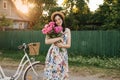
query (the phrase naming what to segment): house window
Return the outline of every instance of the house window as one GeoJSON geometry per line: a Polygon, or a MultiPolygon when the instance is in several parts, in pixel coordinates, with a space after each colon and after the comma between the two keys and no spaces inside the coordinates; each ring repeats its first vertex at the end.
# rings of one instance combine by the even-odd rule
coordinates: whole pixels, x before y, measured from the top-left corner
{"type": "Polygon", "coordinates": [[[19,24],[19,29],[24,29],[24,24],[25,23],[21,22],[19,24]]]}
{"type": "Polygon", "coordinates": [[[7,9],[7,1],[3,1],[3,8],[6,9],[7,9]]]}

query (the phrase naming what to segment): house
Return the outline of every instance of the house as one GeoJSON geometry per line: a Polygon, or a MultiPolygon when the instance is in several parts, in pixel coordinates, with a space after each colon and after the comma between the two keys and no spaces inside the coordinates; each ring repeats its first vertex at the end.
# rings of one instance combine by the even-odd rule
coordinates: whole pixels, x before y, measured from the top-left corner
{"type": "Polygon", "coordinates": [[[0,28],[4,29],[2,30],[7,30],[12,29],[12,30],[16,29],[14,30],[18,29],[16,30],[22,30],[31,29],[30,23],[31,23],[30,19],[24,14],[17,9],[13,1],[11,0],[0,0],[0,22],[3,16],[4,15],[6,19],[12,20],[12,25],[8,26],[3,26],[1,27],[0,25],[0,28]]]}

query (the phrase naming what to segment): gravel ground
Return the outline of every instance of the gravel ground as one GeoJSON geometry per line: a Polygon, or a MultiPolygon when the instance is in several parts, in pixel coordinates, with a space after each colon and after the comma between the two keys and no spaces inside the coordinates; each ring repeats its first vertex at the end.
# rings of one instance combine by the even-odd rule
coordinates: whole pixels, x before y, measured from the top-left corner
{"type": "MultiPolygon", "coordinates": [[[[70,80],[116,80],[114,79],[107,78],[99,77],[101,75],[91,75],[87,76],[77,75],[74,73],[70,72],[69,76],[70,74],[70,80]]],[[[15,68],[9,67],[11,68],[5,67],[4,66],[3,70],[7,76],[12,76],[15,72],[16,68],[14,67],[15,68]]],[[[21,79],[22,78],[18,79],[21,80],[21,79]]]]}
{"type": "MultiPolygon", "coordinates": [[[[99,73],[94,75],[86,74],[83,70],[82,72],[80,70],[79,74],[74,72],[72,72],[72,69],[69,74],[70,76],[70,80],[120,80],[120,77],[116,78],[110,77],[106,77],[103,75],[99,73]],[[84,72],[84,75],[82,74],[84,72]]],[[[5,58],[4,61],[2,58],[0,61],[0,67],[1,65],[3,70],[7,76],[12,76],[15,72],[19,63],[19,62],[14,61],[10,59],[5,58]]],[[[1,51],[0,54],[2,54],[1,51]]],[[[23,79],[18,79],[21,80],[23,79]]]]}
{"type": "MultiPolygon", "coordinates": [[[[109,77],[106,77],[103,75],[99,73],[94,75],[86,74],[83,70],[82,72],[80,71],[78,75],[78,72],[76,73],[72,71],[72,69],[70,69],[71,71],[70,70],[69,76],[70,74],[70,80],[120,80],[120,78],[114,78],[114,79],[111,77],[107,78],[109,77]],[[83,73],[85,74],[82,74],[83,73]]],[[[15,72],[19,63],[19,62],[14,61],[9,59],[3,59],[5,60],[0,60],[0,65],[1,65],[3,70],[7,76],[12,76],[15,72]]],[[[18,79],[21,80],[23,79],[18,79]]]]}

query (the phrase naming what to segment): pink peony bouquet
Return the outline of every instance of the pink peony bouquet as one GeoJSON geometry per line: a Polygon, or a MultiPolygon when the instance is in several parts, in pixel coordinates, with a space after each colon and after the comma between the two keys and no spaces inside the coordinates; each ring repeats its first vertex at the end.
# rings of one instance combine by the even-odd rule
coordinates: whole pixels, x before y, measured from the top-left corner
{"type": "Polygon", "coordinates": [[[49,22],[49,24],[46,24],[42,30],[42,33],[47,35],[51,38],[54,38],[62,36],[61,30],[62,31],[63,30],[62,26],[55,26],[55,22],[49,22]]]}

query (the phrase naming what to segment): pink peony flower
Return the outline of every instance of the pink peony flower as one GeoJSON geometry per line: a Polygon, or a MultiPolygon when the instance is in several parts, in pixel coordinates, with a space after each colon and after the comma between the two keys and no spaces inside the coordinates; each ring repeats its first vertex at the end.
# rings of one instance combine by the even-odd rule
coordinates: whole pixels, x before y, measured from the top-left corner
{"type": "Polygon", "coordinates": [[[47,30],[44,28],[43,27],[42,32],[43,34],[47,34],[47,30]]]}
{"type": "Polygon", "coordinates": [[[49,33],[54,29],[52,27],[48,27],[47,29],[47,33],[49,33]]]}
{"type": "Polygon", "coordinates": [[[49,22],[50,27],[51,26],[54,26],[55,24],[55,22],[49,22]]]}
{"type": "Polygon", "coordinates": [[[46,28],[50,26],[47,24],[43,27],[46,28]]]}
{"type": "Polygon", "coordinates": [[[55,33],[60,33],[62,30],[63,29],[62,26],[58,26],[54,28],[55,33]]]}

